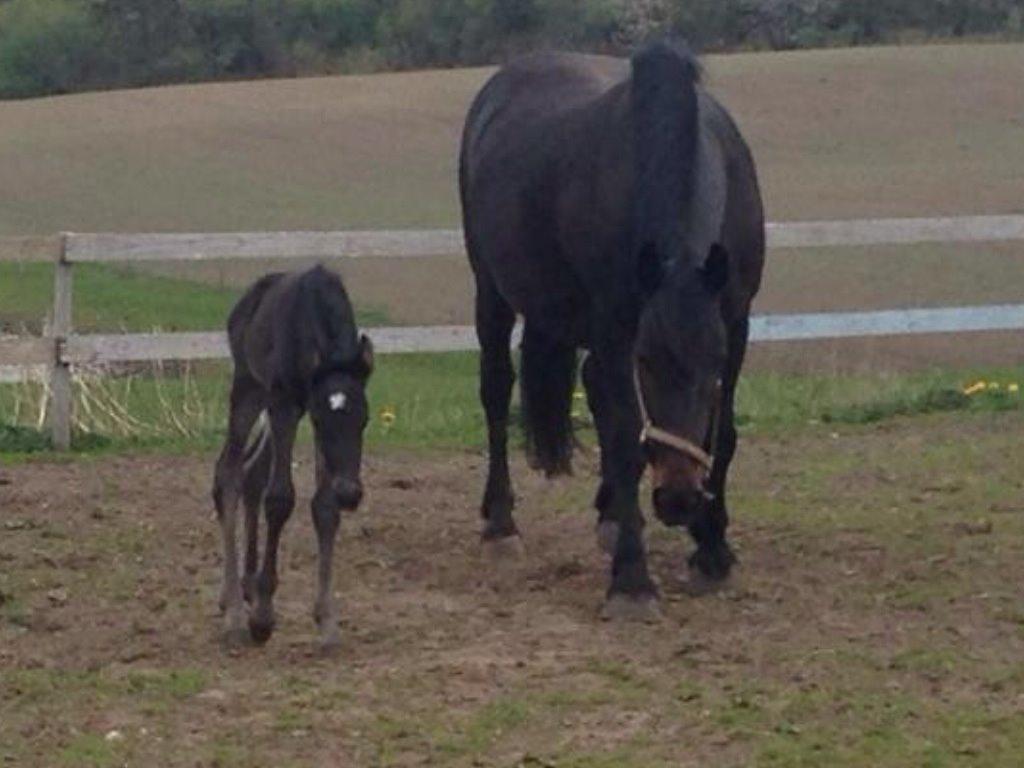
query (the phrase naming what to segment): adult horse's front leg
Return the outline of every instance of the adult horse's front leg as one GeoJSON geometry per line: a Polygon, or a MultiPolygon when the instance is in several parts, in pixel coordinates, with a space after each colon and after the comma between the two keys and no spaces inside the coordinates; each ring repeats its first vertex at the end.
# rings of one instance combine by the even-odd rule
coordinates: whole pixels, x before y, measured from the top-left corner
{"type": "Polygon", "coordinates": [[[657,589],[649,574],[643,536],[644,521],[639,505],[638,488],[644,462],[639,440],[640,424],[632,381],[631,357],[628,352],[613,350],[609,352],[597,352],[586,362],[585,381],[591,402],[598,405],[594,415],[597,422],[602,455],[602,484],[596,501],[602,524],[616,524],[610,582],[603,616],[614,619],[651,619],[657,616],[657,589]]]}
{"type": "Polygon", "coordinates": [[[256,581],[256,601],[249,619],[250,634],[257,643],[264,643],[269,639],[274,629],[275,619],[273,608],[273,597],[278,584],[277,567],[277,557],[281,533],[295,505],[295,494],[292,479],[292,452],[297,426],[302,414],[301,410],[286,395],[276,395],[271,402],[269,411],[272,451],[272,461],[271,474],[264,502],[267,519],[267,539],[261,571],[256,581]]]}
{"type": "Polygon", "coordinates": [[[224,560],[223,564],[224,572],[219,604],[224,614],[224,631],[227,642],[239,642],[244,637],[245,615],[242,585],[240,580],[237,538],[237,509],[242,492],[245,446],[250,432],[264,405],[261,387],[257,383],[247,377],[236,377],[232,384],[227,438],[215,468],[213,496],[222,532],[224,560]]]}
{"type": "Polygon", "coordinates": [[[480,396],[486,415],[488,434],[489,464],[485,491],[480,512],[485,521],[482,537],[485,546],[494,550],[519,549],[518,531],[512,515],[514,500],[508,465],[508,426],[511,395],[515,377],[510,348],[511,334],[516,315],[486,277],[482,276],[477,279],[476,324],[481,351],[480,362],[480,396]]]}
{"type": "Polygon", "coordinates": [[[729,517],[726,504],[726,489],[728,473],[737,447],[737,433],[735,425],[735,392],[747,345],[749,322],[745,317],[730,329],[727,369],[724,373],[720,421],[717,445],[709,447],[714,451],[715,458],[708,484],[711,500],[705,511],[692,522],[688,529],[698,546],[688,563],[696,574],[712,582],[723,582],[730,574],[736,558],[726,538],[729,517]]]}

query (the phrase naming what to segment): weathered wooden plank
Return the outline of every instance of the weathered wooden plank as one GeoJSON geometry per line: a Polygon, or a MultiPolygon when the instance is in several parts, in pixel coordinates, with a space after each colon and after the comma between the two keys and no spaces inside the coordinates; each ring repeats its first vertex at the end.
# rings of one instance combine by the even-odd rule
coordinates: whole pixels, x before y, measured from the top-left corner
{"type": "Polygon", "coordinates": [[[10,366],[0,365],[0,384],[14,384],[23,382],[27,380],[39,381],[48,375],[50,368],[48,365],[29,365],[25,366],[15,365],[10,366]]]}
{"type": "Polygon", "coordinates": [[[107,334],[73,335],[65,343],[63,351],[64,360],[73,365],[99,365],[113,363],[170,360],[189,360],[222,359],[230,356],[226,336],[223,332],[197,332],[193,333],[127,334],[107,334]]]}
{"type": "MultiPolygon", "coordinates": [[[[68,260],[77,262],[170,260],[306,258],[424,257],[463,253],[462,230],[435,230],[324,232],[270,232],[143,234],[68,234],[68,260]]],[[[918,219],[892,219],[770,223],[767,231],[769,248],[789,248],[915,244],[925,243],[1002,241],[1024,239],[1024,215],[918,219]]]]}
{"type": "Polygon", "coordinates": [[[1024,216],[1017,215],[916,219],[894,219],[771,223],[767,228],[769,248],[798,248],[914,244],[956,242],[988,242],[1024,239],[1024,216]]]}
{"type": "MultiPolygon", "coordinates": [[[[1013,330],[1024,329],[1024,305],[1001,305],[995,306],[762,316],[751,318],[751,342],[761,342],[834,339],[860,337],[1013,330]]],[[[222,332],[206,333],[95,335],[71,336],[64,348],[65,361],[77,365],[137,361],[199,359],[221,359],[229,356],[226,338],[222,332]]],[[[367,330],[380,354],[469,351],[477,349],[475,328],[467,326],[375,328],[367,330]]]]}
{"type": "Polygon", "coordinates": [[[422,257],[460,253],[464,251],[461,230],[404,231],[294,232],[213,233],[207,234],[70,234],[68,242],[68,260],[76,262],[235,259],[369,257],[422,257]]]}
{"type": "Polygon", "coordinates": [[[54,360],[54,344],[51,339],[36,337],[5,337],[0,339],[0,366],[30,366],[51,364],[54,360]]]}
{"type": "MultiPolygon", "coordinates": [[[[225,359],[231,355],[224,332],[193,332],[164,334],[96,334],[72,336],[63,347],[63,359],[73,365],[96,365],[136,361],[225,359]]],[[[381,354],[464,351],[477,349],[475,328],[458,326],[434,327],[371,328],[366,330],[374,342],[375,351],[381,354]]]]}
{"type": "Polygon", "coordinates": [[[994,305],[989,306],[878,311],[757,316],[751,319],[751,341],[759,342],[833,339],[863,337],[1015,330],[1024,328],[1024,305],[994,305]]]}
{"type": "Polygon", "coordinates": [[[0,262],[54,262],[59,256],[61,241],[61,236],[30,236],[28,237],[0,237],[0,262]]]}

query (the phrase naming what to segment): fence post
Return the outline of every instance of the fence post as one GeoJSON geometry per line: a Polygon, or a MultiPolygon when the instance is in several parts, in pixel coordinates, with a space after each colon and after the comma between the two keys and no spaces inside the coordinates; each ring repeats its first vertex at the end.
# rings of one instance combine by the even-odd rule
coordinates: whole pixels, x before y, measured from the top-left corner
{"type": "Polygon", "coordinates": [[[54,347],[53,365],[50,380],[50,403],[49,414],[53,448],[59,451],[69,450],[71,443],[71,425],[73,393],[70,366],[64,361],[64,345],[72,330],[72,265],[67,259],[67,236],[62,233],[55,263],[54,301],[51,333],[54,347]]]}

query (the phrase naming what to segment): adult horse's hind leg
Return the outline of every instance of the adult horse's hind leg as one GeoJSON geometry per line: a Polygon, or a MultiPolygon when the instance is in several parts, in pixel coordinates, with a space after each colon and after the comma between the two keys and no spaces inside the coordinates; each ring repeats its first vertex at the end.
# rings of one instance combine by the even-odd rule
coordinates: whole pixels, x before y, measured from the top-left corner
{"type": "Polygon", "coordinates": [[[726,486],[728,473],[737,445],[734,408],[736,387],[745,355],[749,331],[749,322],[746,317],[732,325],[729,334],[729,357],[723,383],[720,427],[717,446],[710,446],[714,451],[715,459],[708,485],[708,489],[714,498],[704,515],[697,518],[690,527],[690,533],[699,546],[690,559],[690,566],[702,576],[713,581],[722,581],[728,577],[736,559],[726,539],[729,518],[726,503],[726,486]]]}
{"type": "Polygon", "coordinates": [[[256,601],[249,619],[249,627],[252,638],[259,643],[266,642],[272,634],[275,621],[273,606],[273,597],[277,587],[277,557],[281,533],[294,508],[295,495],[292,477],[292,452],[297,426],[302,414],[301,409],[294,404],[287,395],[277,394],[270,404],[269,414],[273,457],[270,478],[264,502],[267,518],[267,538],[262,567],[256,581],[256,601]]]}
{"type": "Polygon", "coordinates": [[[255,581],[259,563],[258,541],[259,533],[259,519],[271,467],[272,451],[268,434],[262,436],[252,455],[247,457],[243,485],[243,502],[245,510],[245,529],[246,545],[242,583],[244,599],[251,604],[255,597],[255,581]]]}
{"type": "Polygon", "coordinates": [[[242,588],[240,583],[237,544],[237,508],[242,489],[245,445],[253,426],[263,407],[263,393],[258,383],[242,375],[233,380],[230,398],[229,422],[227,438],[215,468],[213,496],[222,530],[224,557],[224,569],[220,606],[225,615],[224,626],[227,639],[233,642],[240,640],[244,630],[244,609],[242,588]]]}
{"type": "MultiPolygon", "coordinates": [[[[599,488],[595,498],[594,505],[598,512],[597,538],[599,547],[608,555],[614,555],[617,544],[619,526],[611,508],[612,488],[610,481],[611,470],[608,464],[608,453],[601,449],[601,479],[599,488]]],[[[605,391],[601,383],[593,356],[587,355],[582,367],[582,377],[589,407],[593,416],[598,435],[600,445],[609,445],[610,436],[608,433],[610,410],[605,391]]]]}
{"type": "Polygon", "coordinates": [[[518,541],[518,531],[512,515],[514,500],[508,466],[508,425],[511,394],[515,378],[510,349],[511,333],[516,319],[512,309],[498,292],[489,278],[477,273],[476,326],[481,349],[480,364],[480,397],[485,411],[488,431],[489,460],[488,475],[481,511],[485,524],[482,540],[487,544],[518,541]]]}
{"type": "Polygon", "coordinates": [[[341,519],[340,510],[331,487],[331,479],[326,469],[322,455],[318,448],[316,474],[317,489],[312,501],[312,515],[318,541],[318,568],[316,594],[314,604],[314,618],[320,631],[321,646],[326,650],[331,650],[340,644],[337,609],[333,595],[332,565],[335,542],[341,519]]]}

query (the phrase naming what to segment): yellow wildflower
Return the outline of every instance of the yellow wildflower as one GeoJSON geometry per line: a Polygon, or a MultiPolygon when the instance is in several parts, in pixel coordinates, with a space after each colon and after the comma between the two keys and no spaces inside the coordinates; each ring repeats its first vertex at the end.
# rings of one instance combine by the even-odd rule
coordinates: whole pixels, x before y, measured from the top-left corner
{"type": "Polygon", "coordinates": [[[396,414],[393,407],[387,405],[380,413],[380,420],[385,428],[390,428],[394,423],[396,419],[396,414]]]}
{"type": "Polygon", "coordinates": [[[986,389],[987,383],[983,381],[979,381],[964,388],[963,393],[968,396],[974,395],[986,389]]]}
{"type": "Polygon", "coordinates": [[[1007,387],[1007,391],[1012,394],[1015,394],[1019,392],[1019,384],[1015,382],[1011,383],[1007,387]]]}

